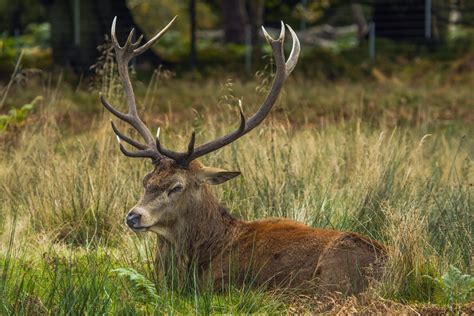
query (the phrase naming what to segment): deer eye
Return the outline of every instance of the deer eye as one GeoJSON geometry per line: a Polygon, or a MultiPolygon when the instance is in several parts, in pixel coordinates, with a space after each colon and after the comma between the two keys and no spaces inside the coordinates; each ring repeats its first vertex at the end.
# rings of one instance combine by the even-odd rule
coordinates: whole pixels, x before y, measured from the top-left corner
{"type": "Polygon", "coordinates": [[[182,191],[183,187],[181,184],[179,184],[175,186],[168,192],[168,196],[169,196],[175,193],[182,191]]]}

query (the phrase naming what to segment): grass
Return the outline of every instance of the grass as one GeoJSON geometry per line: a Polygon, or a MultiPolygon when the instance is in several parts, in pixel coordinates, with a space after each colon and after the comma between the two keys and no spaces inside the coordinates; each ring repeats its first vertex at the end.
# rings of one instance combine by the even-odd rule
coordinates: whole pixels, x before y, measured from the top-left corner
{"type": "MultiPolygon", "coordinates": [[[[318,227],[357,231],[386,244],[391,252],[384,279],[370,291],[379,305],[412,306],[417,309],[447,301],[438,281],[451,265],[472,275],[473,243],[473,137],[472,88],[468,83],[454,87],[445,84],[353,83],[324,84],[297,77],[289,81],[279,103],[262,126],[231,146],[204,158],[206,165],[241,170],[242,176],[216,189],[216,193],[234,215],[248,220],[274,216],[288,217],[318,227]]],[[[73,88],[62,82],[54,83],[32,79],[28,89],[12,87],[5,104],[10,107],[28,102],[41,94],[40,105],[24,125],[1,135],[0,178],[0,314],[100,314],[279,313],[317,310],[318,304],[255,290],[232,288],[223,294],[194,288],[184,294],[158,278],[153,263],[155,237],[150,234],[135,234],[124,228],[123,217],[141,195],[141,179],[150,167],[149,162],[125,158],[120,153],[109,125],[109,116],[100,108],[96,92],[81,86],[73,88]]],[[[197,129],[198,143],[224,132],[237,123],[236,100],[242,98],[248,116],[261,99],[266,86],[252,82],[175,79],[160,80],[156,75],[149,84],[138,84],[138,99],[148,106],[141,109],[152,129],[161,126],[163,141],[175,148],[183,146],[192,129],[197,129]]],[[[120,89],[108,88],[114,102],[121,101],[120,89]]],[[[355,304],[354,298],[344,299],[335,305],[355,304]]],[[[464,302],[451,302],[454,307],[464,302]]]]}

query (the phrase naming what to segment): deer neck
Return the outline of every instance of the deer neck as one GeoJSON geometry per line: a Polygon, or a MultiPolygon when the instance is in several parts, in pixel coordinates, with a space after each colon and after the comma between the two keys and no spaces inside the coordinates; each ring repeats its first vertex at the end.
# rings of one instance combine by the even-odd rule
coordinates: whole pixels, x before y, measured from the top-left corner
{"type": "Polygon", "coordinates": [[[192,263],[196,263],[201,270],[206,268],[213,257],[218,256],[227,245],[231,242],[237,231],[240,221],[232,216],[226,209],[218,203],[216,199],[210,191],[208,187],[203,186],[200,196],[194,199],[186,207],[185,214],[187,214],[185,222],[179,224],[172,239],[168,242],[167,251],[172,251],[181,262],[180,266],[187,267],[192,263]]]}

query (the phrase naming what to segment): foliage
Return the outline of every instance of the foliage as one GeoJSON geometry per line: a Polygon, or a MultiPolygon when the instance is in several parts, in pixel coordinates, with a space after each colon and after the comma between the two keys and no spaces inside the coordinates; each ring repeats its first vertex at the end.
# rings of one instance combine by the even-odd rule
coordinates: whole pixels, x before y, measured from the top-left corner
{"type": "Polygon", "coordinates": [[[0,0],[0,15],[2,18],[0,21],[0,29],[10,31],[10,36],[14,35],[14,30],[17,29],[21,32],[28,27],[29,23],[39,23],[44,22],[46,15],[46,11],[44,7],[41,3],[41,1],[33,0],[17,0],[13,1],[7,0],[0,0]]]}
{"type": "Polygon", "coordinates": [[[474,276],[467,274],[463,274],[459,269],[452,265],[449,265],[448,269],[443,275],[433,279],[434,278],[428,277],[434,280],[438,284],[442,291],[441,303],[449,305],[457,304],[461,304],[469,302],[473,299],[474,293],[474,276]]]}
{"type": "Polygon", "coordinates": [[[2,55],[13,56],[17,54],[17,48],[33,48],[37,47],[41,48],[45,48],[49,46],[50,34],[50,24],[46,23],[41,24],[29,24],[27,28],[25,33],[20,35],[16,36],[3,37],[1,41],[2,55]]]}
{"type": "Polygon", "coordinates": [[[322,1],[310,1],[305,8],[300,2],[295,8],[294,14],[296,18],[301,19],[312,24],[322,17],[324,13],[331,4],[331,0],[324,0],[322,1]]]}
{"type": "Polygon", "coordinates": [[[50,24],[46,23],[42,23],[40,24],[29,24],[26,28],[23,34],[16,36],[6,36],[0,37],[0,72],[11,72],[16,60],[21,51],[24,55],[23,62],[24,66],[44,67],[51,64],[51,51],[49,47],[50,35],[50,24]]]}
{"type": "Polygon", "coordinates": [[[149,302],[153,303],[158,301],[159,297],[154,283],[142,274],[131,268],[120,268],[110,271],[117,274],[118,276],[127,278],[131,281],[134,288],[135,299],[143,303],[149,302]]]}
{"type": "Polygon", "coordinates": [[[49,43],[51,35],[51,25],[48,23],[32,23],[27,25],[26,29],[26,33],[30,36],[31,45],[34,46],[38,46],[42,48],[46,48],[49,47],[49,43]]]}
{"type": "Polygon", "coordinates": [[[15,128],[21,126],[25,122],[29,115],[34,109],[35,105],[42,100],[42,96],[37,96],[31,103],[25,104],[18,108],[14,107],[9,110],[8,114],[0,115],[0,134],[5,131],[9,128],[15,128]]]}
{"type": "MultiPolygon", "coordinates": [[[[177,30],[187,38],[189,37],[189,20],[188,3],[184,1],[160,0],[156,1],[146,0],[128,0],[128,6],[132,11],[135,17],[143,28],[151,33],[155,32],[157,28],[156,21],[161,21],[165,22],[171,20],[174,16],[178,16],[179,21],[172,29],[177,30]]],[[[214,29],[218,27],[217,23],[218,17],[216,10],[211,7],[207,2],[203,2],[197,1],[196,13],[199,18],[197,19],[198,29],[214,29]]]]}

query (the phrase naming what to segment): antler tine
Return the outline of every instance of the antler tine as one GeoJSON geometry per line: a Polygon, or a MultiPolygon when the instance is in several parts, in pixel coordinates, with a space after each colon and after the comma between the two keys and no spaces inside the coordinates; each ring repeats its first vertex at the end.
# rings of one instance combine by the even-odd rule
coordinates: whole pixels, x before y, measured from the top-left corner
{"type": "Polygon", "coordinates": [[[112,120],[111,121],[111,125],[114,132],[119,139],[123,140],[134,147],[140,150],[144,150],[147,149],[147,146],[140,143],[130,138],[119,131],[112,120]]]}
{"type": "Polygon", "coordinates": [[[172,25],[177,18],[179,16],[175,16],[163,29],[146,43],[140,47],[134,50],[134,51],[136,55],[134,56],[137,56],[141,54],[147,50],[164,35],[172,25]]]}
{"type": "MultiPolygon", "coordinates": [[[[129,110],[129,114],[125,114],[117,110],[106,100],[104,96],[101,95],[100,98],[103,105],[106,108],[114,115],[120,119],[128,123],[137,130],[144,139],[147,145],[154,144],[154,138],[145,125],[139,118],[138,116],[131,115],[129,110]]],[[[124,135],[120,135],[118,136],[125,140],[124,135]]],[[[138,148],[138,146],[133,145],[134,147],[138,148]]],[[[117,134],[116,130],[113,131],[117,134]]],[[[130,143],[132,145],[129,141],[126,142],[130,143]]],[[[146,145],[141,145],[144,146],[146,145]]]]}
{"type": "Polygon", "coordinates": [[[112,42],[115,47],[120,47],[120,46],[117,39],[116,34],[116,26],[117,16],[115,16],[112,23],[111,28],[111,34],[112,42]]]}
{"type": "Polygon", "coordinates": [[[144,145],[126,136],[119,131],[112,122],[112,128],[119,140],[123,140],[139,150],[136,152],[130,152],[120,143],[120,149],[126,156],[133,157],[147,157],[151,158],[155,161],[163,156],[157,150],[154,136],[139,117],[137,112],[135,96],[129,74],[128,65],[131,59],[143,53],[148,49],[162,37],[175,21],[176,17],[172,19],[170,23],[144,45],[140,46],[143,36],[142,34],[134,43],[133,41],[135,30],[131,30],[123,47],[118,42],[116,34],[116,25],[117,17],[115,17],[112,23],[111,30],[111,36],[114,47],[119,72],[125,92],[126,99],[128,106],[128,111],[126,114],[115,109],[101,94],[100,98],[103,105],[114,115],[120,119],[128,123],[135,128],[145,141],[144,145]]]}
{"type": "Polygon", "coordinates": [[[134,38],[135,33],[135,29],[133,28],[132,28],[127,38],[125,46],[128,45],[130,45],[134,42],[132,42],[134,38]]]}
{"type": "Polygon", "coordinates": [[[162,147],[158,139],[157,146],[159,152],[165,156],[173,159],[179,163],[186,166],[190,162],[195,159],[225,146],[241,137],[256,127],[263,121],[270,111],[276,101],[285,80],[295,67],[300,53],[300,44],[297,36],[291,27],[287,25],[291,35],[293,43],[291,52],[287,61],[285,61],[284,51],[285,25],[281,21],[281,29],[279,37],[276,39],[272,38],[262,25],[263,33],[269,44],[271,45],[276,66],[276,71],[274,80],[271,88],[266,98],[256,113],[247,120],[245,119],[241,106],[240,111],[241,122],[237,129],[226,135],[204,144],[194,149],[194,143],[195,137],[194,132],[188,147],[188,152],[184,153],[174,152],[162,147]]]}
{"type": "Polygon", "coordinates": [[[159,152],[160,153],[165,156],[174,160],[177,162],[182,165],[186,165],[190,162],[189,158],[193,155],[195,148],[194,149],[195,143],[195,131],[193,131],[189,143],[188,141],[187,152],[186,152],[181,153],[172,151],[162,147],[161,143],[158,137],[157,137],[156,141],[156,145],[159,152]]]}
{"type": "Polygon", "coordinates": [[[135,158],[150,158],[155,162],[159,161],[161,157],[161,155],[155,151],[149,149],[136,151],[137,152],[132,152],[126,149],[121,142],[119,136],[117,136],[117,139],[119,143],[119,146],[120,150],[125,156],[135,158]]]}
{"type": "Polygon", "coordinates": [[[287,24],[286,25],[287,27],[290,32],[292,39],[292,49],[290,53],[290,55],[286,63],[287,76],[293,71],[296,66],[300,52],[301,48],[300,43],[294,30],[287,24]]]}

